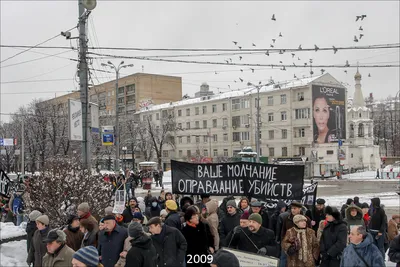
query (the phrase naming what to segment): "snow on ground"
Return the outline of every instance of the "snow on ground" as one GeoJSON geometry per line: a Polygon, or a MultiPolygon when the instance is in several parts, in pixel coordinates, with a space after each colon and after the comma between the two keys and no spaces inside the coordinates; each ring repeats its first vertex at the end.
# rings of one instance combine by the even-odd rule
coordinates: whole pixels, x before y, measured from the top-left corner
{"type": "Polygon", "coordinates": [[[360,194],[354,193],[356,194],[345,196],[347,195],[329,196],[320,196],[320,198],[324,198],[326,201],[326,205],[334,206],[339,208],[344,204],[345,204],[347,199],[350,198],[354,198],[354,196],[358,196],[360,199],[360,203],[364,203],[365,202],[369,204],[370,204],[372,198],[377,197],[379,197],[381,201],[381,204],[385,205],[385,207],[399,207],[400,200],[400,196],[395,192],[387,192],[385,193],[364,194],[360,194]]]}
{"type": "Polygon", "coordinates": [[[7,239],[15,237],[22,236],[26,235],[25,227],[25,224],[21,224],[21,226],[16,226],[11,222],[6,223],[0,222],[0,240],[7,239]]]}
{"type": "MultiPolygon", "coordinates": [[[[343,175],[343,179],[356,180],[367,180],[376,179],[376,176],[377,172],[375,171],[365,171],[363,172],[359,172],[348,174],[343,175]]],[[[387,173],[385,173],[384,172],[383,177],[385,179],[379,179],[379,181],[392,181],[395,179],[400,180],[397,178],[393,178],[397,176],[397,173],[389,173],[390,179],[387,177],[387,173]]],[[[380,176],[381,178],[382,174],[380,172],[380,176]]],[[[330,181],[333,178],[329,178],[330,181]]]]}
{"type": "Polygon", "coordinates": [[[19,241],[14,241],[6,243],[0,245],[0,266],[9,267],[22,267],[29,266],[26,264],[27,254],[27,249],[26,240],[23,240],[19,241]]]}

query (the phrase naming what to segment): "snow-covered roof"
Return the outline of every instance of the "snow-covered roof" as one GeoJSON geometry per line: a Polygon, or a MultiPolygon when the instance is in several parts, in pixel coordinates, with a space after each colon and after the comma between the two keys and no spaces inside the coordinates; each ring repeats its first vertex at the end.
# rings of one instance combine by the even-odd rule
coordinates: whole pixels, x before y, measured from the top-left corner
{"type": "MultiPolygon", "coordinates": [[[[207,96],[199,97],[195,98],[185,99],[179,101],[155,105],[144,108],[137,112],[138,113],[165,109],[169,109],[175,107],[181,106],[192,105],[198,103],[203,103],[208,101],[212,101],[224,99],[228,99],[242,96],[256,94],[258,89],[254,87],[255,88],[249,89],[249,88],[226,92],[224,93],[207,96]]],[[[288,81],[280,82],[275,82],[275,84],[261,87],[260,93],[264,93],[272,91],[292,88],[296,87],[305,86],[324,75],[319,75],[317,76],[304,78],[302,79],[296,79],[288,81]]]]}
{"type": "Polygon", "coordinates": [[[369,108],[368,108],[364,106],[365,107],[352,107],[347,110],[350,111],[355,111],[357,112],[361,110],[362,111],[369,111],[369,108]]]}

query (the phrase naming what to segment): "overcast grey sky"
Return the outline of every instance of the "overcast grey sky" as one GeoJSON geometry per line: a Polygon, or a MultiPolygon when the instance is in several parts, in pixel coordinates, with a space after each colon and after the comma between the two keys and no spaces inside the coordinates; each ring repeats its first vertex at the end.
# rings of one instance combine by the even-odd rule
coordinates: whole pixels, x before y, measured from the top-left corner
{"type": "MultiPolygon", "coordinates": [[[[308,1],[302,2],[242,1],[177,1],[173,2],[163,1],[99,1],[89,20],[89,45],[109,47],[176,48],[236,48],[231,41],[236,41],[244,48],[252,48],[252,42],[259,48],[268,48],[276,38],[275,48],[297,48],[300,43],[303,48],[318,47],[366,45],[400,43],[399,1],[308,1]],[[353,42],[354,35],[365,34],[358,43],[353,42]],[[363,21],[355,22],[356,15],[368,15],[363,21]],[[273,13],[277,21],[270,20],[273,13]],[[277,37],[281,31],[283,37],[277,37]],[[358,31],[360,26],[365,30],[358,31]]],[[[1,113],[15,112],[19,106],[28,104],[34,98],[47,99],[78,88],[78,84],[74,79],[77,63],[64,58],[51,57],[17,65],[12,64],[46,56],[35,52],[53,54],[65,52],[58,57],[77,58],[77,52],[57,49],[35,49],[1,63],[1,113]],[[66,79],[61,81],[20,82],[24,81],[66,79]],[[5,83],[10,81],[20,81],[17,83],[5,83]]],[[[1,0],[1,45],[34,45],[76,25],[78,20],[78,1],[5,1],[1,0]]],[[[194,94],[202,82],[207,82],[213,91],[227,92],[229,84],[231,89],[244,88],[246,80],[256,83],[261,80],[266,81],[271,77],[276,81],[293,79],[294,73],[298,77],[309,76],[310,68],[289,68],[285,71],[268,67],[255,67],[254,74],[248,67],[205,65],[144,61],[126,59],[125,63],[133,63],[136,67],[124,70],[124,75],[141,71],[143,65],[145,73],[151,73],[181,76],[183,80],[183,93],[194,94]],[[245,80],[240,84],[239,77],[245,80]]],[[[221,62],[230,57],[235,62],[273,64],[284,63],[302,65],[312,57],[314,64],[345,64],[346,60],[351,64],[399,64],[399,49],[338,51],[335,56],[332,51],[298,52],[293,60],[290,53],[266,55],[244,55],[241,62],[238,56],[224,56],[185,58],[178,59],[221,62]]],[[[360,68],[364,97],[371,93],[377,98],[384,98],[390,95],[394,96],[399,89],[399,68],[360,68]]],[[[349,67],[347,75],[342,68],[326,68],[328,72],[340,81],[348,83],[349,97],[354,93],[354,69],[349,67]]],[[[104,53],[128,56],[189,54],[185,52],[168,53],[155,51],[149,52],[103,50],[104,53]]],[[[68,41],[61,36],[44,45],[59,46],[76,46],[76,40],[68,41]]],[[[1,48],[1,61],[21,51],[13,48],[1,48]]],[[[113,75],[96,72],[97,78],[102,82],[112,79],[113,75]]],[[[94,61],[94,67],[98,69],[100,61],[94,61]]],[[[315,75],[320,74],[319,69],[314,69],[315,75]]],[[[72,36],[78,36],[75,29],[72,36]]],[[[116,63],[121,60],[111,59],[116,63]]],[[[2,119],[8,120],[3,114],[2,119]]]]}

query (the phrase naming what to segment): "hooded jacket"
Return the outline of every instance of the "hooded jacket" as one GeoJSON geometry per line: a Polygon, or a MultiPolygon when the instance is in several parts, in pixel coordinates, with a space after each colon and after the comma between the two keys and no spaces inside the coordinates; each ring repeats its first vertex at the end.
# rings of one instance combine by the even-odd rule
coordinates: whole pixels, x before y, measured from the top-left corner
{"type": "Polygon", "coordinates": [[[371,219],[370,217],[369,228],[371,230],[376,230],[380,233],[385,233],[386,229],[386,224],[385,219],[386,215],[384,209],[382,208],[381,207],[379,198],[375,198],[371,199],[372,206],[371,219]]]}
{"type": "Polygon", "coordinates": [[[345,213],[346,215],[344,221],[347,223],[348,231],[350,231],[352,226],[358,225],[360,226],[364,226],[364,223],[362,211],[358,206],[354,205],[351,205],[346,209],[345,213]],[[351,210],[356,208],[357,212],[356,216],[351,216],[351,210]]]}
{"type": "Polygon", "coordinates": [[[161,208],[159,204],[158,203],[157,199],[154,197],[153,197],[149,200],[150,202],[150,206],[146,208],[145,215],[150,219],[154,217],[158,217],[160,216],[161,208]],[[151,203],[154,203],[152,202],[157,202],[157,206],[155,207],[153,207],[151,203]]]}
{"type": "Polygon", "coordinates": [[[338,211],[335,217],[339,217],[339,220],[331,221],[333,222],[328,222],[323,231],[320,242],[320,252],[322,256],[322,261],[320,266],[340,266],[340,260],[338,259],[346,246],[347,242],[347,226],[345,222],[340,219],[340,214],[338,211]]]}
{"type": "Polygon", "coordinates": [[[373,243],[373,237],[368,233],[364,240],[358,245],[350,244],[346,247],[343,253],[343,257],[342,257],[340,266],[343,267],[354,266],[352,267],[362,266],[364,267],[365,265],[356,252],[360,255],[369,266],[374,267],[386,267],[384,260],[381,253],[377,247],[373,243]]]}
{"type": "Polygon", "coordinates": [[[281,201],[280,200],[277,204],[276,210],[275,210],[271,216],[269,224],[269,229],[273,231],[275,234],[276,236],[277,232],[277,227],[279,215],[281,214],[281,210],[283,207],[287,207],[285,202],[281,201]]]}
{"type": "Polygon", "coordinates": [[[145,234],[143,234],[139,237],[131,240],[132,248],[128,252],[126,259],[126,266],[133,267],[157,267],[157,253],[155,247],[153,246],[152,239],[145,234]]]}
{"type": "Polygon", "coordinates": [[[205,204],[207,209],[208,215],[206,219],[210,227],[210,230],[214,240],[214,246],[215,250],[218,250],[220,241],[218,230],[219,223],[217,211],[218,207],[218,201],[214,199],[211,199],[210,201],[205,204]]]}

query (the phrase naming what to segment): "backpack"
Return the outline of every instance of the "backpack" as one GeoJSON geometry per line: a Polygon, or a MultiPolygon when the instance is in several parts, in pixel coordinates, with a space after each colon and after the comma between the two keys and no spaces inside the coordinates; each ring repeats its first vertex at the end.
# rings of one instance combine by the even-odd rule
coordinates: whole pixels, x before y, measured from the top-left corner
{"type": "Polygon", "coordinates": [[[19,214],[23,212],[24,207],[24,203],[22,197],[17,195],[14,199],[12,205],[12,212],[15,214],[19,214]]]}

